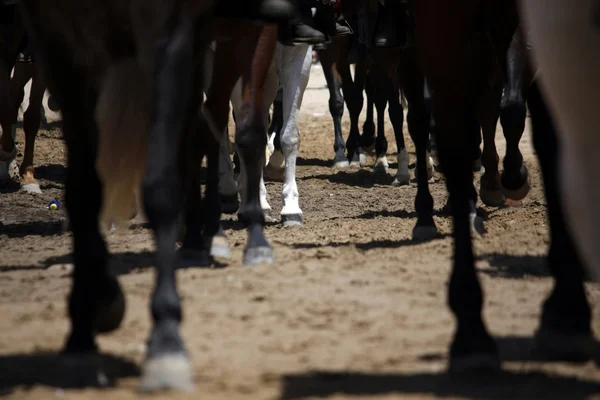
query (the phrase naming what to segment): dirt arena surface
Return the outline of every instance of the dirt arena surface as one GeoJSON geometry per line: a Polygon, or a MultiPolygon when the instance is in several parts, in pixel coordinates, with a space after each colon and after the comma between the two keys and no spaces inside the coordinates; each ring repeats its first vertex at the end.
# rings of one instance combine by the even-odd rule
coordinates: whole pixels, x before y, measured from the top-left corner
{"type": "MultiPolygon", "coordinates": [[[[275,223],[267,227],[267,237],[275,248],[276,264],[245,268],[240,264],[247,235],[234,216],[225,217],[224,225],[233,250],[233,259],[223,268],[179,270],[178,280],[184,313],[182,334],[194,361],[196,390],[191,394],[162,394],[149,397],[159,399],[396,399],[600,399],[600,370],[593,362],[581,365],[529,362],[528,350],[539,319],[541,303],[553,285],[543,261],[549,242],[544,201],[539,171],[528,132],[520,144],[532,176],[532,191],[520,208],[485,209],[488,234],[475,240],[478,272],[485,291],[485,321],[498,341],[505,373],[489,376],[456,377],[445,374],[446,354],[455,323],[446,305],[446,291],[451,259],[450,216],[435,213],[440,237],[428,243],[415,243],[410,240],[416,217],[413,204],[417,184],[402,188],[390,187],[395,171],[395,148],[390,123],[387,127],[391,165],[389,177],[374,176],[371,164],[362,169],[332,170],[333,134],[322,70],[315,67],[306,93],[301,120],[301,141],[298,183],[306,225],[300,228],[283,228],[275,223]]],[[[65,211],[47,211],[47,203],[54,198],[62,202],[65,174],[65,152],[58,127],[40,131],[36,149],[37,173],[44,193],[33,197],[5,187],[0,196],[0,396],[12,399],[137,399],[136,387],[150,325],[149,296],[153,286],[152,256],[153,242],[149,231],[138,225],[108,237],[114,263],[127,297],[127,315],[119,331],[99,338],[106,387],[89,387],[90,380],[97,381],[95,369],[69,368],[54,357],[64,342],[68,327],[65,299],[69,289],[70,234],[61,234],[65,211]]],[[[274,216],[279,214],[281,183],[267,183],[274,216]]],[[[439,180],[430,186],[438,211],[446,202],[445,185],[439,180]]],[[[589,284],[588,295],[593,307],[600,299],[599,287],[589,284]]],[[[600,308],[594,307],[594,331],[600,336],[600,308]]],[[[498,130],[499,151],[504,152],[504,139],[498,130]]],[[[347,136],[349,124],[345,114],[344,131],[347,136]]]]}

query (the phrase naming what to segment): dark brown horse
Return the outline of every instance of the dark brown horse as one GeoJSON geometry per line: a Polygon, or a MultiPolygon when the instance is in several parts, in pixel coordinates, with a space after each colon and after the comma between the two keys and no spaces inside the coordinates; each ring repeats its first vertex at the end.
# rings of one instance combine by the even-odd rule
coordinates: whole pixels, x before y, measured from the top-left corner
{"type": "MultiPolygon", "coordinates": [[[[436,122],[436,135],[439,157],[446,179],[454,226],[454,257],[448,297],[449,305],[457,320],[456,330],[450,349],[450,370],[479,369],[483,367],[498,368],[500,364],[496,345],[486,328],[482,318],[483,294],[475,271],[470,218],[474,208],[474,194],[472,164],[470,153],[470,127],[477,124],[477,102],[485,87],[487,78],[472,45],[474,27],[484,27],[500,55],[507,52],[518,22],[515,2],[496,0],[466,0],[459,3],[451,0],[419,0],[414,2],[416,21],[417,48],[423,70],[432,89],[433,112],[436,122]]],[[[540,122],[548,119],[538,118],[543,112],[538,95],[530,96],[530,107],[538,122],[536,145],[543,166],[552,239],[547,262],[556,281],[553,291],[544,305],[540,326],[536,334],[537,351],[546,358],[565,360],[587,360],[593,357],[594,343],[590,325],[590,310],[583,287],[583,271],[571,239],[565,227],[555,183],[557,166],[552,164],[552,159],[557,153],[551,137],[541,137],[544,127],[540,122]]]]}
{"type": "MultiPolygon", "coordinates": [[[[214,136],[206,125],[222,120],[222,108],[211,106],[212,92],[205,107],[213,122],[199,114],[202,96],[204,50],[215,33],[211,1],[157,3],[138,0],[123,1],[67,0],[51,3],[41,0],[23,0],[20,4],[49,82],[49,88],[63,113],[63,130],[68,150],[66,205],[73,237],[74,264],[73,283],[68,305],[71,327],[64,352],[79,361],[84,355],[97,353],[96,334],[117,330],[124,315],[124,298],[117,280],[108,269],[109,253],[100,232],[99,222],[129,218],[138,187],[143,197],[144,209],[156,238],[156,284],[151,303],[152,325],[141,382],[142,390],[188,389],[192,387],[191,363],[179,330],[182,314],[174,273],[180,259],[175,245],[180,233],[179,215],[184,215],[185,227],[182,255],[186,263],[203,262],[207,248],[219,231],[218,157],[219,129],[214,136]],[[209,176],[206,197],[200,201],[199,169],[203,155],[209,158],[209,176]]],[[[247,169],[246,205],[239,211],[250,231],[245,260],[269,260],[271,252],[262,232],[263,217],[258,200],[259,181],[265,145],[261,85],[265,65],[270,63],[278,28],[245,25],[233,34],[232,42],[247,45],[248,57],[229,63],[235,70],[212,78],[227,82],[243,73],[245,84],[243,113],[238,120],[237,145],[247,169]]],[[[220,71],[228,68],[219,64],[220,71]]]]}

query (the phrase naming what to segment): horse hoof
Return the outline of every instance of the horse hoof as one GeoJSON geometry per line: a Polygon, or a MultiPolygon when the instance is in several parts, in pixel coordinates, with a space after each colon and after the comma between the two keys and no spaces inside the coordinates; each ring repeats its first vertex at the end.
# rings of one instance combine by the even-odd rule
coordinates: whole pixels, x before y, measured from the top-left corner
{"type": "Polygon", "coordinates": [[[210,256],[218,258],[229,259],[231,258],[231,253],[230,248],[225,235],[215,235],[212,240],[210,252],[210,256]]]}
{"type": "Polygon", "coordinates": [[[51,373],[55,374],[57,382],[61,382],[64,387],[108,387],[111,383],[104,370],[102,358],[96,351],[76,352],[70,352],[66,351],[56,356],[56,364],[51,373]]]}
{"type": "Polygon", "coordinates": [[[361,168],[362,166],[360,161],[354,161],[350,162],[350,167],[361,168]]]}
{"type": "Polygon", "coordinates": [[[246,248],[244,255],[244,265],[248,266],[262,263],[273,264],[274,262],[273,251],[271,247],[267,246],[260,246],[258,247],[246,248]]]}
{"type": "Polygon", "coordinates": [[[382,173],[387,174],[389,166],[389,164],[386,157],[378,157],[375,164],[374,168],[374,172],[377,173],[382,173]]]}
{"type": "Polygon", "coordinates": [[[480,186],[480,197],[483,203],[488,206],[495,207],[500,207],[504,205],[505,201],[505,197],[501,189],[495,191],[486,189],[482,186],[480,186]]]}
{"type": "Polygon", "coordinates": [[[477,353],[468,355],[451,357],[448,368],[449,373],[469,373],[476,372],[474,373],[496,372],[501,369],[501,364],[497,354],[485,353],[477,353]]]}
{"type": "Polygon", "coordinates": [[[277,222],[275,218],[274,219],[272,215],[272,211],[269,207],[269,209],[262,209],[265,220],[265,222],[270,223],[272,223],[277,222]]]}
{"type": "Polygon", "coordinates": [[[42,192],[40,187],[38,183],[31,183],[27,184],[21,185],[20,190],[23,192],[31,194],[41,194],[42,192]]]}
{"type": "Polygon", "coordinates": [[[367,163],[367,158],[365,154],[364,153],[360,153],[359,155],[359,159],[360,165],[366,165],[367,163]]]}
{"type": "Polygon", "coordinates": [[[334,164],[334,168],[343,169],[347,168],[351,165],[350,164],[348,161],[344,160],[345,161],[336,161],[334,164]]]}
{"type": "Polygon", "coordinates": [[[0,161],[0,183],[5,183],[17,179],[19,175],[19,168],[17,162],[14,160],[10,161],[0,161]]]}
{"type": "Polygon", "coordinates": [[[484,225],[483,219],[476,214],[469,214],[471,229],[474,234],[483,235],[487,233],[487,231],[484,225]]]}
{"type": "Polygon", "coordinates": [[[394,186],[405,186],[410,184],[410,175],[396,175],[396,176],[392,184],[394,186]]]}
{"type": "Polygon", "coordinates": [[[595,357],[595,341],[592,334],[568,334],[547,328],[542,327],[536,332],[535,337],[534,354],[539,358],[545,361],[560,361],[582,363],[589,361],[595,357]]]}
{"type": "Polygon", "coordinates": [[[412,237],[414,241],[428,241],[434,239],[438,235],[438,231],[435,225],[431,226],[432,225],[417,225],[413,228],[412,237]]]}
{"type": "Polygon", "coordinates": [[[152,358],[145,361],[143,366],[142,375],[139,388],[140,392],[153,392],[169,390],[188,391],[193,391],[193,386],[190,359],[184,354],[170,354],[152,358]]]}
{"type": "Polygon", "coordinates": [[[473,172],[485,172],[485,170],[482,164],[481,159],[476,159],[478,160],[474,160],[472,166],[473,172]]]}
{"type": "Polygon", "coordinates": [[[302,226],[303,224],[303,215],[301,214],[282,214],[281,217],[281,221],[283,226],[286,227],[293,227],[302,226]]]}
{"type": "Polygon", "coordinates": [[[221,209],[222,213],[227,214],[236,214],[239,209],[239,205],[240,205],[237,194],[232,195],[220,195],[220,199],[221,209]]]}
{"type": "Polygon", "coordinates": [[[213,265],[214,261],[211,256],[212,254],[213,246],[211,246],[211,254],[206,250],[202,249],[198,249],[184,248],[179,249],[179,269],[192,268],[197,267],[195,268],[209,267],[213,265]]]}
{"type": "Polygon", "coordinates": [[[272,181],[282,182],[284,180],[285,168],[277,167],[269,163],[265,168],[264,171],[264,176],[268,179],[272,181]]]}
{"type": "Polygon", "coordinates": [[[94,323],[95,329],[97,333],[106,333],[111,332],[119,328],[120,325],[123,320],[125,312],[125,298],[116,278],[110,278],[114,280],[114,285],[115,283],[117,292],[115,297],[107,304],[102,304],[98,309],[94,323]]]}
{"type": "Polygon", "coordinates": [[[527,175],[527,178],[524,184],[518,189],[514,190],[510,190],[502,187],[502,191],[505,197],[509,199],[516,200],[521,200],[525,198],[528,194],[531,188],[531,183],[529,175],[527,175]]]}

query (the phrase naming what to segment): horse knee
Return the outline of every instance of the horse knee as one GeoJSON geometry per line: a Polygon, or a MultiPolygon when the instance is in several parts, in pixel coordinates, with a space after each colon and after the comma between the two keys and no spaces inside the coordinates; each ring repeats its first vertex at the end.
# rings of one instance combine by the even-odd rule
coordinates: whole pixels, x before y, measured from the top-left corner
{"type": "Polygon", "coordinates": [[[257,149],[264,149],[267,144],[267,138],[265,134],[265,125],[259,121],[255,122],[240,121],[238,127],[235,138],[236,147],[244,158],[255,153],[264,155],[264,150],[257,152],[257,149]]]}
{"type": "Polygon", "coordinates": [[[286,128],[281,138],[281,147],[284,154],[290,154],[298,151],[299,145],[300,134],[299,129],[297,126],[286,128]]]}

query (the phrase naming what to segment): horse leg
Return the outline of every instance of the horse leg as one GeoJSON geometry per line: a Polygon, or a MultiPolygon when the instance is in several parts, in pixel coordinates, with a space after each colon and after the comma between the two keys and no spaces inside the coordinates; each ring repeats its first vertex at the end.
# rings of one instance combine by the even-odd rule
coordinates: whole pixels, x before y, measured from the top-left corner
{"type": "Polygon", "coordinates": [[[8,59],[0,58],[0,126],[2,129],[2,135],[0,138],[0,184],[13,178],[13,170],[15,160],[17,153],[17,148],[15,144],[16,122],[13,117],[14,113],[14,105],[12,100],[10,70],[11,69],[8,59]]]}
{"type": "MultiPolygon", "coordinates": [[[[366,74],[366,67],[363,62],[355,64],[355,76],[353,80],[349,65],[342,66],[340,64],[338,69],[341,77],[344,96],[349,113],[350,119],[350,132],[346,144],[348,160],[352,166],[360,167],[364,157],[361,153],[360,146],[360,134],[358,126],[359,118],[363,105],[364,100],[363,96],[364,82],[366,74]]],[[[365,157],[364,162],[367,162],[365,157]]]]}
{"type": "Polygon", "coordinates": [[[19,82],[19,87],[22,87],[31,77],[32,81],[30,91],[29,105],[23,116],[23,128],[25,136],[25,147],[23,159],[20,169],[21,183],[21,190],[31,193],[41,193],[40,187],[34,176],[34,160],[35,142],[41,121],[41,110],[44,93],[45,93],[46,85],[41,73],[35,64],[30,64],[16,63],[14,75],[14,80],[17,76],[18,70],[22,67],[33,70],[25,75],[27,77],[19,82]]]}
{"type": "MultiPolygon", "coordinates": [[[[265,168],[265,171],[261,170],[259,189],[259,198],[264,217],[267,222],[274,222],[272,215],[272,209],[268,201],[268,195],[263,174],[273,174],[277,180],[282,180],[280,171],[284,170],[284,160],[279,139],[279,145],[280,149],[272,154],[273,163],[281,166],[278,168],[265,168]]],[[[279,78],[277,69],[274,62],[270,62],[268,70],[264,79],[262,87],[263,93],[263,116],[266,127],[270,105],[277,98],[279,86],[279,78]]],[[[242,115],[244,106],[243,95],[244,86],[241,79],[236,84],[231,95],[231,100],[234,115],[242,115]]],[[[238,156],[238,160],[235,164],[240,166],[240,171],[238,187],[243,205],[247,200],[245,196],[247,178],[243,170],[239,161],[239,153],[235,152],[238,156]]],[[[281,116],[283,120],[283,105],[281,102],[281,116]]],[[[282,134],[280,128],[280,132],[275,135],[275,139],[282,134]]],[[[248,58],[253,57],[249,53],[248,58]]]]}
{"type": "Polygon", "coordinates": [[[397,161],[398,167],[395,179],[393,183],[394,185],[401,186],[410,184],[410,175],[408,167],[409,163],[409,155],[405,145],[403,130],[404,116],[404,111],[400,99],[400,93],[396,68],[394,69],[393,74],[395,75],[386,90],[389,103],[389,117],[394,129],[394,133],[397,147],[397,161]]]}
{"type": "Polygon", "coordinates": [[[500,107],[500,120],[506,141],[506,151],[503,163],[504,167],[501,178],[503,192],[506,197],[515,200],[522,200],[530,191],[530,180],[527,168],[523,162],[523,157],[520,151],[519,144],[525,128],[526,108],[525,90],[529,83],[527,60],[527,50],[517,30],[514,36],[507,53],[507,67],[505,88],[500,107]]]}
{"type": "Polygon", "coordinates": [[[222,212],[226,214],[235,214],[239,209],[239,203],[237,187],[234,177],[234,167],[230,156],[228,139],[229,135],[227,126],[219,143],[219,190],[218,188],[222,212]]]}
{"type": "Polygon", "coordinates": [[[364,150],[368,152],[372,151],[374,146],[376,130],[375,131],[374,114],[374,110],[373,91],[372,84],[368,78],[365,83],[364,95],[367,101],[366,106],[366,116],[361,137],[361,145],[364,150]]]}
{"type": "MultiPolygon", "coordinates": [[[[69,54],[59,58],[53,57],[47,59],[47,70],[53,84],[52,90],[59,102],[63,115],[63,132],[68,151],[65,202],[71,230],[73,234],[73,255],[74,263],[73,282],[68,300],[68,311],[71,324],[70,330],[63,353],[79,357],[95,353],[97,349],[95,334],[109,332],[118,328],[124,315],[125,301],[117,279],[108,270],[108,251],[99,229],[99,217],[102,201],[102,185],[95,166],[97,151],[98,131],[94,116],[98,95],[86,81],[86,76],[69,61],[69,54]]],[[[50,24],[42,14],[34,11],[38,8],[29,11],[34,27],[48,26],[50,24]]],[[[40,47],[50,54],[64,54],[62,46],[42,41],[40,47]]],[[[35,32],[40,33],[39,38],[48,37],[42,32],[35,32]]]]}
{"type": "Polygon", "coordinates": [[[536,334],[536,346],[541,356],[554,360],[577,361],[585,362],[594,357],[595,343],[591,328],[591,313],[583,285],[584,275],[583,265],[577,252],[571,235],[567,228],[559,194],[558,145],[556,133],[552,119],[541,95],[538,85],[534,84],[529,93],[528,102],[531,115],[534,146],[539,159],[544,181],[550,227],[551,241],[548,256],[548,265],[555,279],[555,285],[550,295],[544,303],[540,326],[536,334]]]}
{"type": "Polygon", "coordinates": [[[417,212],[417,221],[412,233],[413,240],[431,240],[437,235],[437,228],[433,219],[433,212],[434,202],[428,186],[430,177],[429,166],[429,155],[427,150],[429,134],[430,115],[426,108],[423,88],[424,84],[424,78],[419,66],[415,49],[403,50],[398,73],[400,85],[408,103],[407,121],[409,133],[415,145],[417,158],[415,174],[417,181],[417,192],[415,200],[415,208],[417,212]]]}
{"type": "MultiPolygon", "coordinates": [[[[388,94],[385,86],[392,83],[387,79],[381,79],[374,82],[373,93],[373,98],[376,110],[377,110],[377,136],[375,141],[376,155],[376,162],[374,168],[375,172],[387,173],[388,168],[389,166],[386,155],[388,148],[388,143],[385,134],[385,111],[387,107],[388,99],[388,94]]],[[[372,71],[375,73],[382,73],[379,71],[372,71]]]]}
{"type": "Polygon", "coordinates": [[[487,330],[482,319],[483,293],[476,274],[471,239],[471,213],[474,207],[470,193],[474,190],[469,138],[466,124],[475,119],[475,89],[470,79],[472,59],[468,45],[470,21],[474,19],[477,1],[465,1],[457,8],[452,0],[421,0],[415,4],[417,46],[421,63],[432,90],[434,116],[438,127],[436,131],[439,156],[449,193],[454,231],[454,257],[448,296],[449,305],[457,321],[455,334],[450,350],[450,371],[457,371],[466,369],[499,368],[497,347],[487,330]],[[450,12],[454,17],[448,18],[450,12]]]}
{"type": "Polygon", "coordinates": [[[188,390],[192,388],[191,363],[180,334],[181,306],[176,284],[175,269],[178,259],[175,244],[179,235],[179,218],[183,202],[184,189],[180,175],[180,164],[178,160],[186,136],[190,134],[197,116],[201,84],[203,52],[198,50],[204,43],[195,43],[196,31],[194,26],[202,26],[200,21],[195,21],[183,12],[173,12],[165,21],[171,22],[170,29],[152,48],[152,59],[160,61],[152,71],[151,113],[148,140],[147,168],[142,185],[144,206],[150,225],[155,233],[157,250],[155,287],[151,301],[153,325],[148,344],[140,385],[141,391],[153,391],[171,388],[188,390]]]}
{"type": "Polygon", "coordinates": [[[504,204],[505,199],[501,189],[500,180],[500,174],[498,170],[499,157],[497,153],[495,141],[497,121],[500,109],[500,99],[502,95],[502,85],[496,82],[493,87],[486,89],[479,104],[479,119],[483,135],[483,141],[482,164],[485,169],[480,181],[480,196],[483,203],[489,206],[498,207],[504,204]]]}
{"type": "Polygon", "coordinates": [[[273,102],[273,110],[269,125],[268,132],[268,149],[271,154],[277,149],[281,151],[280,138],[280,133],[283,126],[283,107],[282,103],[283,93],[281,87],[277,92],[275,99],[273,102]]]}
{"type": "Polygon", "coordinates": [[[344,110],[344,96],[341,91],[340,84],[336,71],[337,65],[334,60],[337,54],[331,54],[335,50],[339,51],[338,46],[331,46],[324,50],[318,51],[320,61],[323,68],[323,72],[326,80],[329,91],[329,109],[333,120],[334,130],[334,167],[339,168],[345,168],[350,166],[345,154],[346,149],[342,131],[342,126],[341,122],[344,110]]]}
{"type": "Polygon", "coordinates": [[[429,118],[429,133],[430,131],[429,145],[430,157],[437,157],[437,147],[435,137],[435,132],[436,126],[435,121],[433,117],[432,104],[431,92],[428,84],[426,80],[425,81],[423,87],[425,107],[429,118]]]}
{"type": "Polygon", "coordinates": [[[299,195],[296,180],[296,160],[299,148],[300,134],[298,123],[303,96],[309,79],[312,60],[312,46],[303,46],[289,47],[281,47],[281,57],[278,56],[280,80],[284,83],[283,100],[284,124],[281,137],[281,144],[285,160],[285,176],[282,195],[283,205],[281,213],[281,219],[284,226],[294,226],[303,224],[302,212],[299,206],[299,195]]]}
{"type": "MultiPolygon", "coordinates": [[[[227,122],[226,120],[223,134],[219,136],[219,188],[218,190],[220,198],[222,212],[226,214],[235,214],[239,208],[239,204],[237,186],[234,177],[234,173],[233,166],[229,152],[229,136],[228,131],[227,122]]],[[[204,54],[204,82],[203,86],[206,94],[210,88],[213,76],[215,53],[213,49],[209,45],[204,54]]],[[[215,121],[212,118],[205,115],[210,131],[215,137],[218,128],[215,121]]],[[[223,106],[228,112],[229,106],[223,106]]]]}
{"type": "Polygon", "coordinates": [[[248,241],[244,253],[244,265],[250,265],[262,262],[273,263],[273,252],[265,237],[263,228],[265,220],[260,203],[260,185],[264,161],[266,142],[266,132],[264,108],[264,86],[272,61],[277,39],[277,27],[271,26],[264,26],[261,30],[261,34],[254,50],[250,69],[245,71],[243,75],[243,102],[242,111],[238,121],[235,141],[242,167],[241,178],[245,180],[243,200],[239,213],[239,219],[246,225],[248,232],[248,241]]]}
{"type": "MultiPolygon", "coordinates": [[[[269,135],[267,147],[267,155],[268,161],[264,171],[264,176],[273,181],[283,181],[285,172],[285,158],[282,149],[281,142],[282,130],[284,126],[283,95],[283,90],[277,90],[279,83],[277,79],[275,70],[269,70],[273,77],[267,81],[272,81],[273,88],[276,92],[273,104],[273,119],[269,131],[269,135]]],[[[265,94],[265,104],[270,103],[271,95],[265,94]]]]}

